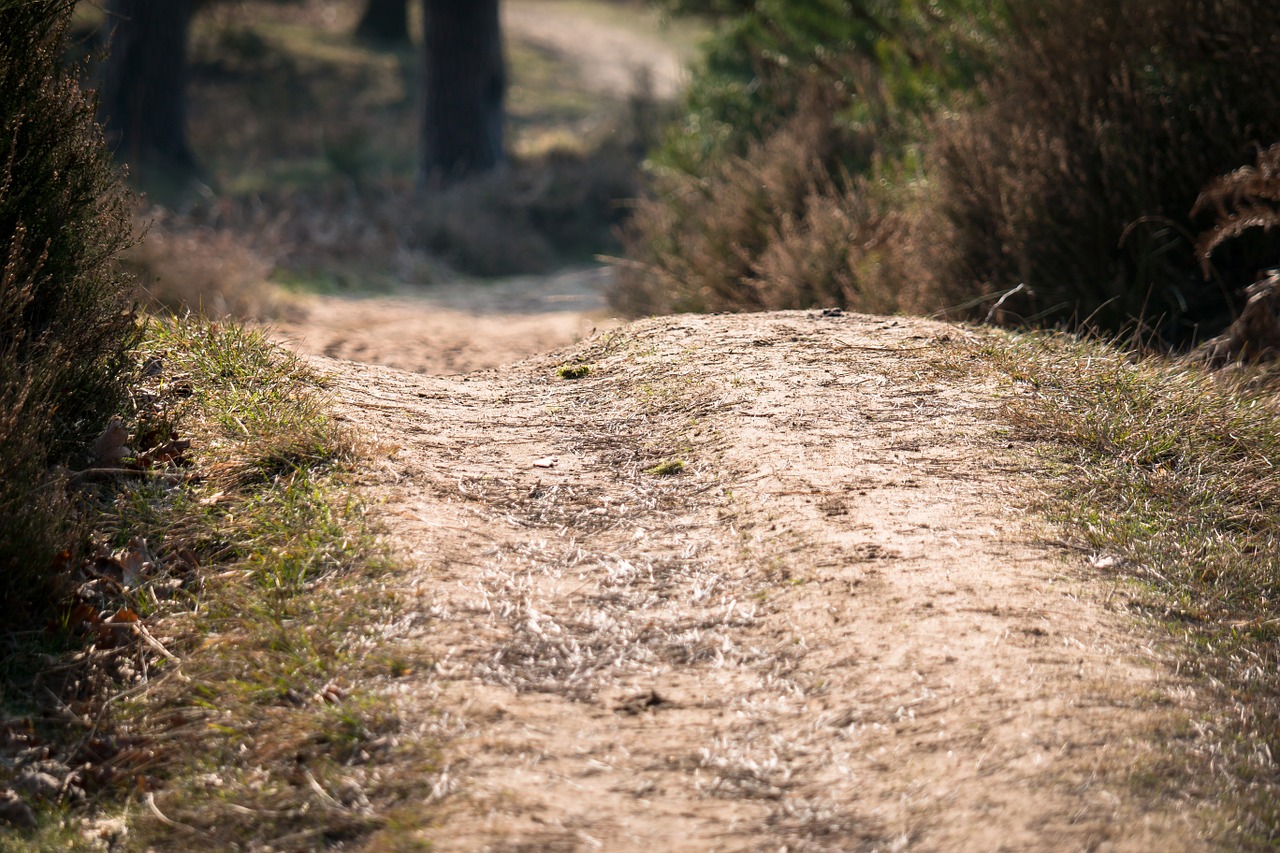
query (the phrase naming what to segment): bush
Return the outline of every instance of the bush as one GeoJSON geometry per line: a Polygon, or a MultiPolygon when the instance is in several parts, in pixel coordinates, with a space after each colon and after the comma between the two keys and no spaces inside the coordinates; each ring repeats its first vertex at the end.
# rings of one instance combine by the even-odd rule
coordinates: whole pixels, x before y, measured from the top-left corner
{"type": "Polygon", "coordinates": [[[871,311],[922,310],[939,307],[926,286],[934,236],[920,233],[919,187],[905,177],[918,173],[919,138],[924,119],[986,68],[1005,15],[1000,4],[947,0],[926,4],[896,0],[803,0],[799,2],[728,0],[669,0],[673,10],[718,15],[722,23],[690,88],[686,117],[671,128],[655,154],[648,192],[624,232],[625,263],[611,302],[624,313],[800,308],[823,304],[871,311]]]}
{"type": "Polygon", "coordinates": [[[934,0],[928,4],[909,0],[667,0],[664,4],[673,12],[711,15],[721,21],[686,96],[686,118],[671,129],[655,159],[660,165],[703,176],[729,156],[739,156],[789,123],[799,104],[818,90],[833,105],[831,120],[845,132],[846,144],[839,154],[842,166],[858,172],[869,168],[877,155],[896,158],[917,141],[912,137],[920,116],[928,114],[953,91],[969,87],[990,62],[995,36],[1004,24],[1003,4],[968,0],[934,0]]]}
{"type": "Polygon", "coordinates": [[[41,0],[0,6],[0,248],[4,263],[0,289],[0,573],[0,597],[7,605],[32,603],[48,580],[53,555],[68,542],[70,523],[63,483],[49,469],[56,464],[83,466],[88,446],[125,400],[124,381],[138,328],[128,303],[129,286],[114,267],[113,256],[131,240],[131,214],[94,120],[95,106],[60,63],[63,36],[75,4],[72,0],[41,0]]]}
{"type": "Polygon", "coordinates": [[[1280,4],[1251,0],[1151,0],[1064,0],[978,9],[963,1],[864,0],[846,5],[825,40],[816,15],[835,0],[783,3],[730,0],[671,0],[727,17],[694,86],[687,117],[655,157],[656,168],[627,240],[629,263],[614,304],[635,311],[753,309],[831,303],[863,308],[936,311],[1013,323],[1087,323],[1115,331],[1140,320],[1174,346],[1225,327],[1258,269],[1276,262],[1276,241],[1259,228],[1215,252],[1214,281],[1199,273],[1194,234],[1212,224],[1209,212],[1191,213],[1205,182],[1250,160],[1255,147],[1280,140],[1280,113],[1274,109],[1274,82],[1280,79],[1280,4]],[[825,121],[800,116],[815,100],[827,106],[825,121]]]}
{"type": "Polygon", "coordinates": [[[621,312],[632,315],[690,311],[761,310],[837,306],[875,312],[922,309],[917,292],[899,283],[921,281],[920,256],[901,249],[912,242],[913,224],[907,212],[895,209],[868,189],[868,181],[829,166],[847,137],[830,121],[830,107],[813,104],[764,142],[753,144],[745,156],[731,158],[704,179],[671,169],[654,182],[653,195],[638,202],[633,218],[623,232],[627,257],[609,301],[621,312]]]}
{"type": "MultiPolygon", "coordinates": [[[[1256,144],[1280,140],[1280,115],[1275,108],[1274,88],[1280,77],[1280,5],[1260,0],[1158,0],[1131,4],[1118,0],[1057,0],[1046,4],[1024,4],[1013,17],[1014,34],[1002,66],[980,89],[985,105],[937,124],[936,169],[941,191],[941,212],[955,226],[956,250],[941,272],[943,279],[978,290],[1001,291],[1025,283],[1028,288],[1006,303],[1012,317],[1048,322],[1090,319],[1099,326],[1115,330],[1136,319],[1156,325],[1169,343],[1195,336],[1205,325],[1216,331],[1230,319],[1229,290],[1198,275],[1190,211],[1206,181],[1244,162],[1256,144]]],[[[1236,284],[1248,283],[1266,258],[1240,251],[1226,275],[1236,284]]]]}

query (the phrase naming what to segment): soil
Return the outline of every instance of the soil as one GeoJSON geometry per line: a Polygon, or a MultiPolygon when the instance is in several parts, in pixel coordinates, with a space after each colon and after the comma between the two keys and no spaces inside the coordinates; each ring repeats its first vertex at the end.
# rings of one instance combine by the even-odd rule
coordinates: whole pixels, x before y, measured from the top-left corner
{"type": "Polygon", "coordinates": [[[1115,592],[1062,550],[1028,510],[1040,475],[1027,452],[997,430],[1000,392],[980,370],[966,371],[965,330],[928,321],[795,313],[655,319],[598,334],[573,347],[496,370],[434,378],[372,365],[325,361],[341,411],[371,443],[377,460],[360,484],[407,566],[405,632],[394,654],[421,664],[393,696],[409,726],[444,743],[440,776],[433,781],[438,827],[423,835],[439,850],[1183,850],[1203,847],[1199,815],[1149,784],[1169,734],[1185,725],[1178,705],[1192,696],[1132,618],[1107,605],[1115,592]],[[564,365],[588,367],[581,379],[565,378],[564,365]]]}

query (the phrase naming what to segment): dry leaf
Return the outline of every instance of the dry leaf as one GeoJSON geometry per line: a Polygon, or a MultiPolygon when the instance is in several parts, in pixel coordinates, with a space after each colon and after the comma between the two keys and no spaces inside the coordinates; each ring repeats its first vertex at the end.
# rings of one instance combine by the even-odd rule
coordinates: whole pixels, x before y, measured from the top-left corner
{"type": "Polygon", "coordinates": [[[108,465],[117,463],[132,455],[132,451],[126,445],[128,438],[128,430],[124,427],[122,419],[117,416],[112,418],[103,433],[94,441],[92,449],[95,463],[108,465]]]}
{"type": "Polygon", "coordinates": [[[128,623],[135,623],[140,621],[139,615],[131,609],[123,606],[106,621],[113,624],[128,623]]]}
{"type": "Polygon", "coordinates": [[[122,568],[121,582],[126,588],[133,589],[140,585],[146,576],[154,574],[157,562],[151,553],[145,538],[141,537],[136,537],[130,541],[128,549],[119,558],[122,568]]]}
{"type": "Polygon", "coordinates": [[[191,444],[190,440],[180,439],[172,439],[138,456],[139,463],[146,467],[151,467],[171,464],[178,465],[184,464],[188,461],[185,456],[186,451],[190,448],[191,444]]]}

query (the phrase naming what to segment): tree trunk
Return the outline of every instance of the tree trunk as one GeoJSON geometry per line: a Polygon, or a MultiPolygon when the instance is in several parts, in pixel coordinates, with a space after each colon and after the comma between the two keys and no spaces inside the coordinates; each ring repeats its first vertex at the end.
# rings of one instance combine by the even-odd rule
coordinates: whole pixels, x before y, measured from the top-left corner
{"type": "Polygon", "coordinates": [[[419,183],[437,181],[448,181],[498,168],[505,160],[503,134],[506,73],[499,19],[499,0],[423,0],[423,60],[424,78],[419,183]]]}
{"type": "Polygon", "coordinates": [[[356,29],[356,35],[361,38],[386,43],[409,43],[408,18],[408,0],[367,0],[366,6],[356,29]]]}
{"type": "Polygon", "coordinates": [[[187,36],[191,13],[190,0],[110,0],[107,7],[108,53],[100,95],[100,111],[107,138],[117,157],[138,167],[154,166],[187,174],[196,173],[197,165],[186,138],[187,36]]]}

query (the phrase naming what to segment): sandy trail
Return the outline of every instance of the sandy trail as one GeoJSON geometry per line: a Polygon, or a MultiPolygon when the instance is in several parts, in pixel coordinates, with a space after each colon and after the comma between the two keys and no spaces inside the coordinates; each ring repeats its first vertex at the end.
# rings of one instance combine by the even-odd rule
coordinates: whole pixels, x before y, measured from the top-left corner
{"type": "Polygon", "coordinates": [[[444,742],[433,849],[450,851],[667,850],[1184,850],[1203,846],[1196,819],[1143,780],[1191,692],[1166,670],[1141,629],[1105,605],[1109,590],[1044,542],[1046,534],[1023,510],[1034,485],[1027,453],[995,434],[996,391],[982,373],[938,369],[938,358],[963,365],[962,330],[929,322],[798,313],[674,318],[627,326],[548,357],[469,376],[433,378],[372,366],[327,362],[343,412],[381,449],[362,485],[407,563],[411,630],[397,654],[431,663],[398,686],[405,718],[444,742]],[[555,369],[565,362],[591,365],[587,377],[566,381],[555,369]],[[684,470],[664,477],[654,467],[676,458],[684,470]]]}
{"type": "MultiPolygon", "coordinates": [[[[386,698],[399,704],[406,726],[442,743],[441,773],[424,784],[437,825],[420,839],[443,851],[1202,850],[1204,811],[1162,796],[1153,768],[1195,707],[1193,690],[1170,673],[1142,628],[1107,605],[1113,591],[1045,542],[1051,535],[1025,512],[1038,477],[1027,451],[998,436],[998,391],[981,369],[965,370],[964,330],[922,321],[804,314],[672,318],[613,329],[600,298],[608,272],[581,269],[550,278],[450,285],[384,299],[313,299],[305,318],[278,328],[277,336],[316,358],[331,378],[341,412],[377,451],[360,485],[405,563],[405,634],[388,654],[423,664],[386,698]],[[590,366],[587,377],[567,381],[556,370],[565,362],[590,366]],[[684,469],[665,477],[655,467],[675,459],[684,469]]],[[[566,3],[504,3],[508,30],[574,56],[613,94],[625,94],[649,58],[658,92],[678,84],[678,68],[661,45],[615,39],[566,3]]],[[[389,828],[372,849],[408,849],[389,828]]]]}
{"type": "Polygon", "coordinates": [[[316,296],[298,299],[294,315],[273,323],[268,332],[274,339],[301,353],[388,366],[419,373],[450,374],[496,367],[571,344],[596,331],[619,325],[607,312],[602,292],[612,277],[607,268],[587,267],[545,276],[525,276],[493,281],[462,281],[429,287],[407,288],[399,295],[316,296]]]}
{"type": "Polygon", "coordinates": [[[581,83],[591,90],[613,96],[625,97],[637,93],[637,85],[648,86],[645,93],[664,100],[674,98],[684,85],[686,77],[683,59],[670,42],[654,33],[638,32],[634,26],[623,26],[610,20],[597,9],[594,14],[582,4],[557,0],[521,0],[504,3],[501,8],[504,31],[518,35],[522,39],[574,59],[581,68],[581,83]]]}

